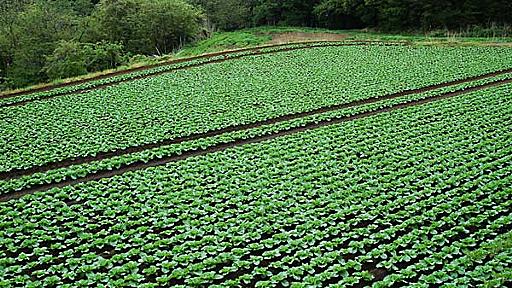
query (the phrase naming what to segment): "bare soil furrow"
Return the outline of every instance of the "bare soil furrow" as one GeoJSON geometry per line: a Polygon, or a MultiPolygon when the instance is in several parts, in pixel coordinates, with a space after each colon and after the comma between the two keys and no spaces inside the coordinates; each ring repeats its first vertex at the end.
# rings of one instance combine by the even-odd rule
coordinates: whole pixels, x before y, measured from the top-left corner
{"type": "MultiPolygon", "coordinates": [[[[422,99],[399,104],[353,115],[345,117],[309,123],[303,126],[291,128],[287,130],[278,131],[274,133],[246,139],[241,139],[228,143],[222,143],[200,150],[188,151],[180,155],[175,155],[146,162],[136,162],[125,166],[115,170],[106,171],[102,171],[75,179],[66,180],[56,183],[37,185],[28,189],[5,194],[0,197],[0,202],[18,198],[24,195],[37,192],[44,191],[54,188],[67,186],[89,181],[102,179],[122,174],[127,172],[165,164],[182,160],[191,157],[203,155],[242,145],[256,143],[312,129],[334,124],[346,122],[368,117],[379,114],[412,106],[424,104],[435,101],[461,95],[467,93],[505,84],[512,83],[512,79],[500,80],[482,85],[453,92],[445,93],[422,99]]],[[[119,153],[112,156],[118,156],[129,153],[119,153]]],[[[263,125],[276,123],[281,121],[277,121],[264,124],[263,125]]],[[[258,127],[258,125],[251,124],[251,127],[258,127]]],[[[85,160],[83,163],[89,162],[85,160]]],[[[332,110],[326,110],[325,112],[332,110]]],[[[97,160],[106,158],[106,157],[97,160]]]]}
{"type": "Polygon", "coordinates": [[[207,132],[194,134],[187,136],[163,140],[159,142],[130,147],[108,152],[100,152],[93,156],[74,157],[51,163],[41,166],[37,166],[27,169],[17,169],[4,172],[0,172],[0,180],[9,180],[36,173],[46,172],[55,169],[97,161],[117,156],[120,156],[169,145],[177,144],[189,141],[216,136],[226,133],[248,130],[265,125],[269,125],[324,113],[342,109],[350,108],[359,106],[397,98],[414,94],[422,93],[442,88],[470,82],[494,77],[505,74],[512,73],[512,69],[499,71],[455,81],[448,82],[382,96],[377,96],[366,99],[363,99],[347,103],[320,108],[308,111],[285,115],[251,123],[239,125],[235,125],[207,132]]]}

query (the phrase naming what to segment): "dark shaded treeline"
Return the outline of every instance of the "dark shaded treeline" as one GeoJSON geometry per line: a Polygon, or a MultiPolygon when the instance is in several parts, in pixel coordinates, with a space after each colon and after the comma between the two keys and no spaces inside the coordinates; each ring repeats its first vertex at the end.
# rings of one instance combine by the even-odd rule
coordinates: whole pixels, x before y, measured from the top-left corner
{"type": "Polygon", "coordinates": [[[394,31],[415,30],[450,29],[459,29],[474,25],[483,26],[510,24],[512,20],[512,1],[506,0],[191,0],[192,3],[202,6],[213,23],[224,29],[233,29],[257,25],[281,25],[335,28],[340,29],[355,28],[376,27],[382,30],[394,31]]]}
{"type": "Polygon", "coordinates": [[[212,30],[232,30],[263,25],[299,26],[346,29],[371,27],[386,31],[429,31],[438,29],[457,30],[471,28],[472,36],[484,36],[503,35],[511,31],[508,25],[512,20],[512,1],[504,0],[384,0],[380,1],[374,0],[0,0],[0,89],[22,87],[31,84],[113,68],[146,55],[160,55],[169,53],[194,40],[212,30]]]}

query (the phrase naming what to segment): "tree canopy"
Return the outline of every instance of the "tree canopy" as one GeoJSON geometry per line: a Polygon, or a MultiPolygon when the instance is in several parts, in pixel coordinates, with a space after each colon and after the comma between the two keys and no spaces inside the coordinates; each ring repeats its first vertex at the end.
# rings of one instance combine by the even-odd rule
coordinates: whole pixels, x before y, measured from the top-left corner
{"type": "Polygon", "coordinates": [[[512,18],[512,2],[507,0],[372,0],[222,0],[190,0],[195,4],[202,6],[207,12],[207,16],[222,29],[231,29],[259,25],[282,25],[323,27],[344,29],[351,28],[375,27],[384,30],[395,31],[414,30],[449,29],[458,29],[473,25],[486,26],[493,24],[511,24],[512,18]],[[231,21],[231,15],[235,15],[231,21]]]}
{"type": "Polygon", "coordinates": [[[201,30],[204,20],[202,10],[183,0],[102,0],[98,1],[82,0],[2,0],[0,8],[0,83],[5,87],[18,87],[59,78],[74,76],[103,69],[112,68],[124,63],[130,56],[138,54],[147,55],[159,55],[169,53],[195,38],[201,30]]]}

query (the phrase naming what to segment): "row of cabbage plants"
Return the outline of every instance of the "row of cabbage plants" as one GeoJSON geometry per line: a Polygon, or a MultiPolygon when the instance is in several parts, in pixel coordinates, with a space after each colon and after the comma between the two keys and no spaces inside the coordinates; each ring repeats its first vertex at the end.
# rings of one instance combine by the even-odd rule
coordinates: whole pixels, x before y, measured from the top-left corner
{"type": "Polygon", "coordinates": [[[403,43],[397,42],[362,42],[354,40],[355,41],[325,42],[316,42],[289,44],[263,46],[258,48],[243,49],[216,53],[210,56],[206,54],[202,56],[180,59],[167,65],[163,64],[156,67],[149,68],[95,80],[87,81],[82,83],[55,88],[40,92],[27,93],[17,96],[0,96],[0,107],[9,106],[16,103],[31,101],[83,91],[106,85],[110,85],[143,77],[147,77],[189,67],[211,63],[228,59],[235,59],[241,57],[260,54],[261,53],[270,53],[298,49],[330,46],[343,45],[403,45],[403,43]]]}
{"type": "MultiPolygon", "coordinates": [[[[508,85],[455,97],[419,106],[414,106],[353,121],[323,127],[254,144],[239,146],[222,151],[108,178],[38,193],[0,204],[0,284],[5,287],[59,285],[64,287],[92,285],[146,287],[166,286],[255,287],[326,287],[412,285],[425,288],[430,285],[452,287],[464,281],[487,282],[489,274],[481,273],[484,266],[500,274],[509,264],[511,249],[484,256],[485,262],[473,255],[485,253],[487,243],[500,241],[512,227],[511,201],[509,196],[512,191],[512,129],[512,86],[508,85]]],[[[493,279],[495,285],[504,285],[505,279],[493,279]]]]}
{"type": "MultiPolygon", "coordinates": [[[[254,129],[225,133],[217,136],[204,138],[173,145],[165,145],[140,152],[127,154],[96,161],[36,173],[9,180],[0,180],[0,196],[29,189],[33,187],[43,187],[43,185],[55,184],[85,177],[134,165],[148,163],[194,151],[201,151],[224,144],[234,143],[248,139],[254,139],[292,130],[319,122],[330,122],[349,117],[396,106],[437,96],[447,93],[461,91],[503,80],[512,79],[512,72],[503,75],[437,89],[430,91],[364,105],[332,111],[281,122],[270,125],[263,125],[254,129]]],[[[498,89],[508,90],[506,86],[498,89]]],[[[491,93],[497,92],[493,89],[491,93]]],[[[480,93],[490,93],[485,91],[480,93]]]]}
{"type": "Polygon", "coordinates": [[[0,109],[0,172],[10,172],[61,161],[155,143],[219,129],[320,108],[456,80],[512,67],[510,49],[482,47],[422,47],[369,45],[365,46],[325,47],[254,56],[194,68],[128,82],[81,94],[70,95],[31,103],[21,106],[0,109]]]}

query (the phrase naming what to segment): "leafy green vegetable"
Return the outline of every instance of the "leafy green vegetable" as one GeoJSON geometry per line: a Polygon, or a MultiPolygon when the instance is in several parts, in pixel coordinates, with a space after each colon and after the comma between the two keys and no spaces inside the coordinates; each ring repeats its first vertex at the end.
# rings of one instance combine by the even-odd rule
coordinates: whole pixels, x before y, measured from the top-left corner
{"type": "Polygon", "coordinates": [[[458,287],[465,283],[491,283],[502,287],[509,271],[512,250],[502,244],[511,226],[512,148],[511,144],[512,85],[508,84],[419,106],[415,106],[243,146],[108,178],[55,189],[0,203],[0,281],[11,286],[42,286],[57,283],[87,286],[92,283],[113,286],[210,286],[214,287],[237,286],[342,287],[359,284],[383,287],[402,285],[458,287]],[[481,254],[485,261],[470,257],[481,254]]]}

